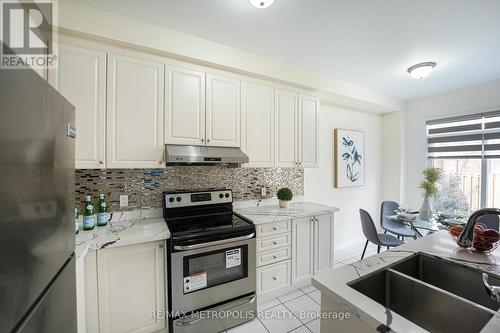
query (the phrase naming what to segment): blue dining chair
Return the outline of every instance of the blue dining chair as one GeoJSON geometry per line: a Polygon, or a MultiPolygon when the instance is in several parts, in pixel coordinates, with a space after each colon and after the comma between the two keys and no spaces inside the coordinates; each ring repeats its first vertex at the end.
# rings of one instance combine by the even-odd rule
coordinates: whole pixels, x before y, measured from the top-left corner
{"type": "Polygon", "coordinates": [[[415,231],[407,227],[400,222],[391,219],[386,216],[395,215],[395,210],[399,209],[399,203],[392,201],[383,201],[381,205],[381,215],[380,219],[381,227],[385,230],[384,234],[385,233],[389,232],[396,235],[404,240],[404,237],[410,237],[416,239],[417,235],[415,231]]]}
{"type": "Polygon", "coordinates": [[[378,233],[372,218],[368,212],[362,209],[359,209],[362,227],[363,232],[367,240],[362,254],[361,259],[364,257],[368,243],[369,242],[378,245],[377,253],[380,253],[381,246],[388,247],[386,248],[395,247],[404,244],[404,242],[394,236],[388,234],[378,233]]]}

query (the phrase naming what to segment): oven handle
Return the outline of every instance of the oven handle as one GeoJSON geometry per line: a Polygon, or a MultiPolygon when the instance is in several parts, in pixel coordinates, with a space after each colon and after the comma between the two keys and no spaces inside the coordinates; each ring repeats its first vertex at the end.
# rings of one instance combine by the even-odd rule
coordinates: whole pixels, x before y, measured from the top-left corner
{"type": "MultiPolygon", "coordinates": [[[[201,320],[205,319],[206,318],[195,317],[189,318],[191,319],[185,318],[181,319],[175,323],[177,327],[178,326],[188,326],[192,325],[201,320]]],[[[251,295],[243,299],[248,301],[245,302],[240,304],[239,300],[235,301],[234,303],[238,302],[238,304],[234,306],[230,306],[231,307],[224,309],[227,310],[237,306],[240,307],[240,306],[252,303],[255,301],[256,297],[255,295],[251,295]]],[[[232,303],[228,304],[232,305],[232,303]]]]}
{"type": "Polygon", "coordinates": [[[176,245],[175,244],[174,249],[180,251],[184,251],[213,246],[223,244],[230,243],[238,241],[250,239],[254,237],[256,233],[251,233],[251,234],[244,236],[237,237],[228,239],[218,240],[216,241],[197,244],[191,245],[176,245]]]}

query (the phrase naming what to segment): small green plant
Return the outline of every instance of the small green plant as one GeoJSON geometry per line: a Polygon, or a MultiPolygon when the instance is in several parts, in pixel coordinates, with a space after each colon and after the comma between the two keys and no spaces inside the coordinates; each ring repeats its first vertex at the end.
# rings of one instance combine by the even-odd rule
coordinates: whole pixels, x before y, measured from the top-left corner
{"type": "Polygon", "coordinates": [[[277,193],[277,198],[280,200],[287,201],[291,201],[293,197],[293,195],[292,191],[288,188],[284,187],[285,188],[280,188],[277,193]]]}
{"type": "Polygon", "coordinates": [[[424,177],[424,181],[420,184],[419,188],[423,189],[426,196],[433,197],[437,195],[438,191],[437,182],[441,179],[442,175],[442,170],[437,168],[427,168],[424,172],[423,170],[424,177]]]}

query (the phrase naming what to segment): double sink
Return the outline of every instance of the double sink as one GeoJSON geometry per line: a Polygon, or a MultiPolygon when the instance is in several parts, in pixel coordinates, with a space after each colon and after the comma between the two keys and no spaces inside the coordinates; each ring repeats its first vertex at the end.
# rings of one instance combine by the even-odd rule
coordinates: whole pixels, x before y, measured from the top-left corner
{"type": "MultiPolygon", "coordinates": [[[[374,272],[351,282],[349,286],[394,312],[430,332],[479,332],[495,314],[500,309],[500,304],[490,299],[482,282],[482,271],[461,265],[425,254],[419,253],[394,264],[374,272]]],[[[490,276],[489,280],[492,285],[500,285],[500,277],[490,276]]]]}

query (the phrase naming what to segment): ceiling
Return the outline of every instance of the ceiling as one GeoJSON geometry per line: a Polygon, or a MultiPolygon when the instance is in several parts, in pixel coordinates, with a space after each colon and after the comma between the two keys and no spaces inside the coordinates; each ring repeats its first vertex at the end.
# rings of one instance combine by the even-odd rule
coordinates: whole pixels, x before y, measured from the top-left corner
{"type": "Polygon", "coordinates": [[[322,74],[341,79],[402,99],[411,99],[490,81],[500,79],[500,0],[275,0],[273,5],[266,9],[256,9],[245,0],[75,0],[75,1],[140,20],[156,24],[299,66],[322,74]],[[439,63],[431,76],[423,80],[412,79],[405,71],[409,66],[422,61],[434,61],[439,63]]]}

